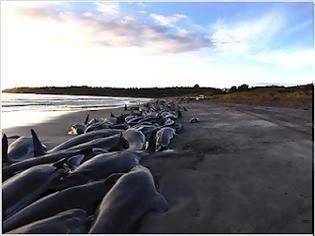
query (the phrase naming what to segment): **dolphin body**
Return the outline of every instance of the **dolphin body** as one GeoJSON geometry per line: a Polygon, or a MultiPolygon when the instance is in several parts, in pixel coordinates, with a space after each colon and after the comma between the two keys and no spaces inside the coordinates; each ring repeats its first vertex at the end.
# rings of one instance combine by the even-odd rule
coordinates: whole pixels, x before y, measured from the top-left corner
{"type": "Polygon", "coordinates": [[[124,174],[104,197],[96,213],[96,218],[91,227],[89,233],[128,233],[135,225],[144,214],[152,210],[161,211],[165,211],[169,209],[168,204],[163,196],[159,193],[156,190],[152,175],[148,169],[142,166],[136,166],[128,173],[124,174]]]}
{"type": "Polygon", "coordinates": [[[32,167],[10,178],[3,183],[2,190],[3,202],[2,215],[5,219],[10,217],[16,213],[20,210],[33,202],[39,198],[44,193],[48,190],[49,186],[52,182],[56,180],[64,173],[64,169],[58,169],[58,167],[53,164],[46,164],[32,167]]]}
{"type": "Polygon", "coordinates": [[[83,134],[86,128],[89,121],[89,114],[88,114],[85,119],[84,123],[77,123],[71,126],[70,129],[69,134],[76,135],[78,135],[83,134]]]}
{"type": "Polygon", "coordinates": [[[42,164],[47,164],[55,162],[65,158],[67,159],[73,156],[87,152],[89,150],[85,150],[76,149],[72,150],[63,150],[51,153],[48,153],[42,156],[29,158],[23,161],[11,164],[12,165],[3,168],[2,172],[2,176],[3,180],[5,180],[20,172],[21,172],[31,167],[42,164]]]}
{"type": "Polygon", "coordinates": [[[100,138],[104,138],[108,137],[121,133],[121,130],[116,129],[118,130],[105,129],[105,130],[92,131],[92,132],[82,134],[74,137],[60,144],[48,151],[48,153],[54,152],[66,149],[72,148],[75,146],[100,138]]]}
{"type": "Polygon", "coordinates": [[[39,156],[45,154],[46,148],[46,146],[41,143],[37,135],[33,129],[31,129],[31,131],[32,137],[27,137],[23,136],[18,138],[12,143],[8,146],[7,136],[3,135],[2,142],[3,148],[2,155],[3,161],[5,161],[11,163],[15,163],[26,159],[35,156],[39,156]]]}
{"type": "Polygon", "coordinates": [[[113,152],[96,155],[96,156],[87,161],[82,164],[62,180],[58,186],[55,187],[58,189],[63,189],[67,187],[83,184],[87,183],[89,181],[98,180],[106,178],[112,174],[117,173],[124,173],[130,171],[134,167],[138,165],[141,157],[133,152],[125,151],[123,152],[113,152]]]}
{"type": "Polygon", "coordinates": [[[132,128],[130,128],[125,131],[124,136],[127,141],[129,145],[128,151],[129,150],[142,150],[144,147],[146,139],[144,135],[141,131],[137,131],[139,130],[132,128]]]}
{"type": "Polygon", "coordinates": [[[115,134],[117,135],[110,136],[108,137],[95,139],[88,142],[83,143],[72,147],[67,150],[71,150],[78,149],[95,148],[100,148],[104,149],[108,151],[114,151],[123,149],[128,147],[128,143],[127,142],[122,136],[122,134],[115,134]]]}
{"type": "Polygon", "coordinates": [[[156,144],[157,150],[161,150],[167,147],[170,143],[175,134],[175,130],[173,128],[167,127],[165,127],[156,132],[156,144]]]}
{"type": "Polygon", "coordinates": [[[11,234],[59,234],[78,233],[82,234],[88,232],[89,219],[86,212],[81,209],[73,209],[61,212],[54,216],[44,219],[37,221],[31,223],[15,229],[6,233],[11,234]]]}
{"type": "Polygon", "coordinates": [[[79,208],[85,210],[89,215],[94,213],[97,205],[102,199],[105,194],[109,191],[112,186],[121,175],[122,174],[113,174],[104,180],[93,182],[86,184],[69,188],[64,190],[53,193],[42,198],[34,202],[26,207],[10,218],[3,222],[3,231],[6,232],[38,220],[44,219],[52,216],[60,212],[71,209],[75,208],[79,208]]]}

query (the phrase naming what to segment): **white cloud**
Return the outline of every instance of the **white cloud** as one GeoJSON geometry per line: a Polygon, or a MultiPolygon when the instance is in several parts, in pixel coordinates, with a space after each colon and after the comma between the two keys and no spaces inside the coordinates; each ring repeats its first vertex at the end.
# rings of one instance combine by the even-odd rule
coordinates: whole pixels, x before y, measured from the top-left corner
{"type": "Polygon", "coordinates": [[[213,32],[211,36],[212,40],[219,50],[228,52],[229,53],[242,53],[247,52],[253,49],[262,48],[268,43],[275,34],[279,33],[279,31],[284,25],[284,20],[282,16],[278,14],[269,14],[257,19],[253,19],[246,21],[240,21],[235,23],[229,24],[223,23],[222,21],[218,21],[212,26],[213,32]]]}
{"type": "MultiPolygon", "coordinates": [[[[42,8],[19,9],[20,14],[26,22],[32,21],[35,26],[41,25],[44,29],[40,29],[33,35],[47,35],[44,37],[51,37],[68,44],[72,46],[90,46],[95,45],[105,47],[137,47],[142,50],[152,53],[175,53],[196,50],[205,47],[210,47],[211,43],[209,39],[205,37],[199,36],[193,34],[177,28],[176,32],[170,30],[171,26],[162,26],[149,23],[144,23],[134,15],[118,16],[116,11],[112,12],[111,10],[107,11],[107,7],[112,5],[105,2],[100,3],[98,2],[95,4],[101,4],[106,10],[102,9],[102,12],[92,12],[90,11],[84,12],[79,16],[65,12],[60,12],[50,7],[42,8]],[[44,27],[49,24],[51,28],[44,27]],[[110,15],[104,16],[105,12],[110,15]]],[[[172,22],[185,18],[186,16],[178,14],[173,16],[172,22]]],[[[31,25],[26,27],[32,28],[31,25]]]]}
{"type": "Polygon", "coordinates": [[[99,2],[94,2],[95,6],[96,5],[98,11],[106,15],[115,16],[119,14],[119,3],[117,2],[110,2],[98,1],[99,2]]]}
{"type": "Polygon", "coordinates": [[[188,17],[185,15],[180,14],[176,14],[171,16],[167,16],[156,14],[150,14],[151,17],[157,22],[163,26],[174,26],[174,24],[180,20],[185,19],[188,17]]]}

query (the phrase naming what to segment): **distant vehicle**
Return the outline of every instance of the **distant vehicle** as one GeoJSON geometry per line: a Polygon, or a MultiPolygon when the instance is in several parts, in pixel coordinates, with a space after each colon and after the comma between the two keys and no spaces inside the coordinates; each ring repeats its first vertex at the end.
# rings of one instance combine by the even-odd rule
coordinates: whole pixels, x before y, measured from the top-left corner
{"type": "Polygon", "coordinates": [[[194,98],[198,101],[199,100],[203,100],[207,97],[204,95],[199,95],[194,98]]]}

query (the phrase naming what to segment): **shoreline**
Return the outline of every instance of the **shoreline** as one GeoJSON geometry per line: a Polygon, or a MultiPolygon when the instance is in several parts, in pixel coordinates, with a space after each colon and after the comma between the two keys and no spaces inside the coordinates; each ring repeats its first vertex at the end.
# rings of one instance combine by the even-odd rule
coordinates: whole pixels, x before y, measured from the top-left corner
{"type": "Polygon", "coordinates": [[[118,107],[116,108],[110,108],[87,110],[74,111],[70,111],[39,123],[13,127],[7,128],[2,129],[2,133],[6,133],[7,136],[17,135],[22,136],[31,136],[30,129],[34,129],[34,130],[38,135],[40,140],[45,144],[46,144],[48,149],[49,149],[61,143],[74,136],[69,135],[68,132],[71,126],[72,125],[78,122],[83,122],[88,114],[90,114],[90,118],[94,118],[103,117],[110,118],[110,112],[113,112],[115,114],[119,114],[119,112],[123,111],[124,107],[118,107]]]}
{"type": "MultiPolygon", "coordinates": [[[[35,121],[29,121],[29,120],[18,126],[19,127],[36,125],[42,123],[46,123],[52,120],[57,119],[58,119],[58,117],[72,113],[78,112],[91,111],[104,110],[119,109],[124,107],[124,105],[121,105],[117,106],[111,106],[105,107],[107,106],[99,107],[90,107],[87,109],[82,109],[84,108],[79,109],[65,110],[30,110],[18,111],[2,112],[2,116],[6,116],[10,115],[13,113],[18,113],[25,118],[29,119],[33,117],[34,116],[41,116],[39,117],[35,117],[38,119],[35,121]]],[[[2,130],[12,129],[13,128],[18,128],[10,124],[3,128],[1,127],[2,130]]],[[[5,119],[7,120],[11,117],[7,117],[5,119]]],[[[16,119],[16,115],[12,117],[16,119]]],[[[6,123],[12,123],[12,121],[8,122],[6,123]]],[[[2,117],[2,121],[4,124],[3,120],[3,117],[2,117]]]]}

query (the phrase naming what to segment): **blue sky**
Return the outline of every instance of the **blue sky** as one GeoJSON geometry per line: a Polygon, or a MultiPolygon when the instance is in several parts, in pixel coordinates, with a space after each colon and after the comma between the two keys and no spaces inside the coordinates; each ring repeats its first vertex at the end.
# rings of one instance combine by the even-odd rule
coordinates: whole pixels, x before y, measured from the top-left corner
{"type": "Polygon", "coordinates": [[[28,2],[1,2],[2,49],[1,54],[2,59],[1,84],[2,88],[18,86],[54,86],[77,85],[127,87],[178,86],[192,86],[197,83],[202,86],[229,87],[246,83],[250,85],[275,84],[289,85],[311,83],[314,76],[314,29],[313,2],[297,3],[276,3],[196,2],[192,3],[182,2],[169,3],[165,2],[120,2],[28,2]]]}

